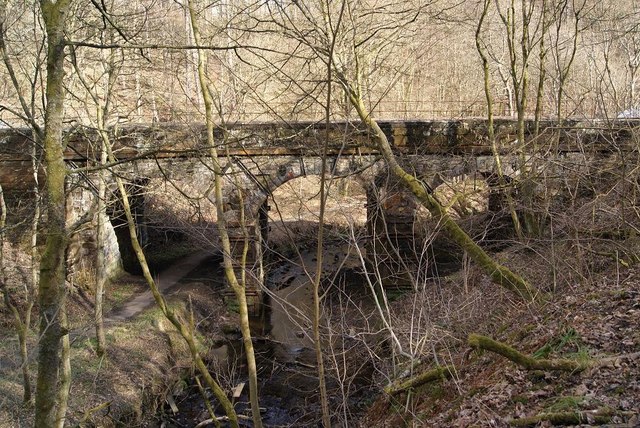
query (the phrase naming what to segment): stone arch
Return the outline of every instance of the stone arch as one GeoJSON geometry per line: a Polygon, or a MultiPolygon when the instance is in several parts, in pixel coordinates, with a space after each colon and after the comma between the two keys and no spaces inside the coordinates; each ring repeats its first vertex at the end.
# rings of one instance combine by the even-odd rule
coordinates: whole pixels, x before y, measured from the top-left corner
{"type": "Polygon", "coordinates": [[[398,179],[387,170],[381,170],[374,178],[367,192],[367,229],[369,237],[367,247],[368,264],[375,269],[383,286],[388,287],[406,287],[413,285],[412,273],[416,268],[415,248],[418,241],[414,228],[417,210],[419,206],[417,199],[398,179]]]}
{"type": "MultiPolygon", "coordinates": [[[[497,213],[504,209],[506,202],[506,191],[496,171],[495,158],[489,155],[446,156],[434,155],[423,159],[414,167],[414,174],[423,181],[428,191],[433,192],[440,187],[465,181],[470,182],[484,182],[489,190],[488,212],[497,213]]],[[[503,176],[504,184],[511,184],[519,174],[516,160],[512,157],[506,156],[502,158],[503,164],[503,176]]]]}
{"type": "MultiPolygon", "coordinates": [[[[260,218],[264,203],[274,190],[291,180],[301,177],[316,175],[321,175],[322,163],[322,158],[318,156],[278,156],[280,157],[262,158],[254,157],[246,159],[242,158],[231,158],[225,168],[232,173],[225,176],[223,189],[226,220],[229,225],[238,225],[241,205],[244,209],[244,218],[251,222],[260,218]]],[[[381,166],[381,162],[372,156],[343,155],[338,157],[332,157],[327,161],[328,173],[331,177],[350,176],[363,183],[363,187],[368,188],[370,179],[381,166]]]]}
{"type": "Polygon", "coordinates": [[[453,218],[463,218],[486,212],[489,210],[489,200],[491,191],[489,182],[485,179],[483,174],[463,174],[449,178],[444,179],[440,185],[433,189],[433,194],[453,218]]]}
{"type": "MultiPolygon", "coordinates": [[[[404,286],[413,285],[412,271],[417,265],[424,269],[425,263],[421,258],[429,241],[433,241],[431,247],[439,249],[430,255],[436,263],[456,268],[459,249],[446,236],[434,233],[436,226],[430,219],[431,215],[397,178],[382,169],[375,178],[373,190],[369,192],[368,209],[368,230],[371,237],[369,251],[381,259],[369,261],[377,265],[383,276],[382,281],[387,286],[404,286]]],[[[421,181],[427,191],[435,195],[445,207],[453,201],[452,196],[458,197],[457,202],[449,211],[464,222],[469,217],[467,226],[484,230],[485,221],[491,221],[495,230],[483,235],[491,240],[492,233],[503,234],[510,225],[506,207],[506,190],[495,172],[495,164],[493,156],[433,156],[416,160],[405,168],[421,181]]],[[[503,175],[504,180],[509,183],[513,180],[509,175],[503,175]]]]}
{"type": "MultiPolygon", "coordinates": [[[[112,192],[108,192],[109,196],[106,204],[107,208],[107,216],[112,227],[113,227],[118,246],[123,268],[128,272],[137,274],[141,272],[138,261],[132,246],[127,222],[118,190],[114,188],[112,192]]],[[[136,232],[140,243],[143,247],[148,244],[148,232],[145,217],[145,188],[149,181],[148,177],[141,176],[133,179],[125,185],[136,227],[136,232]]]]}
{"type": "MultiPolygon", "coordinates": [[[[245,241],[249,238],[249,251],[246,255],[247,262],[244,269],[252,271],[245,276],[251,282],[246,288],[256,293],[254,300],[259,299],[261,285],[264,281],[264,270],[263,257],[268,236],[268,209],[267,200],[276,188],[293,179],[311,175],[320,175],[322,168],[322,158],[314,156],[297,157],[293,156],[263,157],[247,157],[226,159],[223,192],[225,211],[225,219],[232,248],[232,257],[240,259],[245,241]]],[[[371,156],[363,162],[359,162],[351,156],[343,156],[330,160],[328,164],[331,176],[338,176],[352,174],[359,179],[366,180],[366,176],[372,174],[367,169],[380,167],[378,162],[372,162],[372,166],[365,168],[367,161],[371,161],[371,156]]]]}
{"type": "MultiPolygon", "coordinates": [[[[262,239],[268,239],[268,225],[269,199],[277,189],[289,182],[301,178],[316,176],[321,176],[322,168],[321,158],[307,158],[302,159],[291,159],[278,165],[276,171],[276,175],[271,176],[266,187],[253,194],[253,199],[249,201],[246,211],[261,223],[262,239]]],[[[357,163],[350,159],[343,159],[336,161],[332,159],[328,164],[330,171],[327,176],[334,179],[339,178],[350,178],[360,185],[364,191],[368,193],[372,187],[372,178],[383,165],[380,161],[373,162],[367,167],[363,167],[363,163],[357,163]]]]}

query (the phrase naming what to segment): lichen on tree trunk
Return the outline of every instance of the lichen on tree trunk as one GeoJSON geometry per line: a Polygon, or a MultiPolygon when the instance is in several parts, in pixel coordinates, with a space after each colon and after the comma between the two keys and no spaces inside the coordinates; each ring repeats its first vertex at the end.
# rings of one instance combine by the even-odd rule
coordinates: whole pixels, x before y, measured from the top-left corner
{"type": "Polygon", "coordinates": [[[65,22],[70,0],[41,0],[41,11],[47,34],[47,60],[46,101],[44,144],[45,161],[47,174],[46,196],[47,202],[46,243],[40,266],[39,298],[40,312],[40,338],[38,354],[38,368],[35,417],[35,427],[52,427],[56,425],[56,418],[61,412],[56,409],[61,358],[60,354],[62,339],[68,332],[63,329],[60,319],[65,302],[65,281],[66,277],[65,256],[68,240],[66,228],[65,191],[65,177],[66,173],[63,155],[62,133],[65,91],[63,83],[64,76],[65,22]]]}

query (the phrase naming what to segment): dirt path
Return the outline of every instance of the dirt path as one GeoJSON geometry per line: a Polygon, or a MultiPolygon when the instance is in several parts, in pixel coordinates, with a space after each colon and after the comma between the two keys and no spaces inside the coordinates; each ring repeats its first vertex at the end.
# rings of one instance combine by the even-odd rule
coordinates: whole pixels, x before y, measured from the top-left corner
{"type": "MultiPolygon", "coordinates": [[[[166,292],[174,286],[183,278],[196,268],[207,258],[212,255],[202,251],[188,256],[176,262],[155,276],[155,280],[161,292],[166,292]]],[[[309,280],[304,271],[314,272],[315,266],[315,252],[305,252],[301,262],[286,265],[276,272],[272,273],[280,284],[292,285],[293,281],[297,286],[309,280]]],[[[155,303],[150,289],[125,302],[122,306],[105,317],[105,324],[110,325],[131,319],[155,303]]],[[[331,248],[325,252],[325,273],[334,273],[336,269],[345,267],[345,258],[349,258],[349,251],[342,248],[331,248]]],[[[346,266],[350,266],[355,261],[351,260],[346,266]]]]}
{"type": "MultiPolygon", "coordinates": [[[[200,251],[184,258],[176,262],[155,276],[155,280],[161,292],[165,292],[171,288],[192,271],[207,258],[211,256],[208,252],[200,251]]],[[[128,320],[134,317],[154,303],[154,299],[150,290],[148,290],[131,299],[116,311],[108,315],[105,319],[105,323],[110,324],[116,323],[128,320]]]]}

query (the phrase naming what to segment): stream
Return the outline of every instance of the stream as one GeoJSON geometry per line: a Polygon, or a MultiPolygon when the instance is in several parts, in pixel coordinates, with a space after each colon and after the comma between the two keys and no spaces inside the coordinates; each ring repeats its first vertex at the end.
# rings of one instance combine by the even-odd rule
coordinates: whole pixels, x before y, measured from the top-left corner
{"type": "MultiPolygon", "coordinates": [[[[264,410],[262,416],[264,425],[268,427],[317,425],[321,412],[319,398],[315,351],[313,347],[311,321],[313,294],[313,287],[305,271],[314,272],[316,264],[315,250],[308,250],[287,261],[277,261],[270,266],[267,281],[269,289],[264,314],[250,319],[258,368],[260,405],[264,410]]],[[[358,305],[357,313],[361,313],[363,307],[373,308],[372,301],[364,287],[362,277],[356,273],[359,262],[356,256],[340,246],[332,246],[332,250],[324,252],[323,274],[337,285],[325,296],[330,317],[340,314],[338,318],[344,320],[341,304],[347,302],[358,305]]],[[[209,365],[211,371],[228,390],[244,383],[244,387],[234,402],[237,413],[241,416],[241,426],[253,427],[252,421],[243,417],[251,415],[248,395],[249,389],[240,331],[228,331],[213,350],[214,358],[209,365]]],[[[372,367],[357,361],[355,371],[348,374],[348,385],[336,375],[326,376],[332,411],[340,413],[342,408],[343,418],[349,417],[346,408],[358,408],[358,402],[365,400],[370,394],[372,367]]],[[[190,384],[175,401],[178,410],[175,414],[169,405],[165,405],[160,419],[162,427],[193,427],[211,417],[195,384],[190,384]]],[[[215,290],[222,290],[221,279],[224,275],[218,260],[209,257],[181,281],[203,281],[215,290]]],[[[348,356],[344,361],[357,355],[353,351],[363,344],[338,332],[323,341],[323,347],[348,356]]],[[[350,371],[345,363],[343,375],[350,371]]],[[[223,416],[220,410],[216,409],[216,416],[223,416]]],[[[325,316],[323,324],[329,323],[325,316]]]]}

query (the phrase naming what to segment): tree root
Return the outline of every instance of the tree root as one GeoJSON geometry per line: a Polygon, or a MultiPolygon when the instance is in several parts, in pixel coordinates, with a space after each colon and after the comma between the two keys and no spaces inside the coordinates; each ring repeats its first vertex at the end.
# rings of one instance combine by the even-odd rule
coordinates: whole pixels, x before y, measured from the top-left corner
{"type": "Polygon", "coordinates": [[[630,416],[629,412],[617,412],[610,409],[600,409],[595,411],[579,411],[565,412],[543,413],[530,417],[509,420],[508,422],[511,426],[518,427],[529,427],[535,426],[539,423],[545,421],[551,422],[554,425],[575,425],[587,423],[592,424],[608,424],[614,416],[630,416]]]}
{"type": "Polygon", "coordinates": [[[385,393],[389,395],[393,395],[404,392],[412,388],[414,388],[430,382],[447,379],[451,377],[456,371],[454,366],[448,365],[446,366],[440,366],[417,375],[405,381],[394,383],[384,388],[385,393]]]}
{"type": "Polygon", "coordinates": [[[568,359],[537,359],[520,352],[506,344],[494,340],[485,336],[474,334],[470,334],[468,338],[468,344],[473,348],[487,350],[496,353],[529,370],[550,370],[574,372],[582,371],[594,365],[593,361],[580,361],[568,359]]]}

